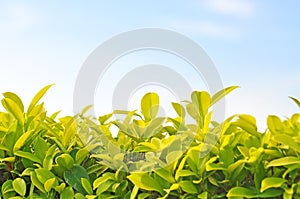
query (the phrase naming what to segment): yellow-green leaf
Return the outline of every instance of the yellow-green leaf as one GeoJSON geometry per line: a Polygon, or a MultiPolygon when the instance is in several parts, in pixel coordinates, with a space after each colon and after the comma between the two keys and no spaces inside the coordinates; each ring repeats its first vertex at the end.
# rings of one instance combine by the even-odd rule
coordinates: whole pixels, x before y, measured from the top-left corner
{"type": "Polygon", "coordinates": [[[50,178],[52,179],[49,179],[45,182],[44,187],[45,191],[48,192],[51,190],[54,184],[56,179],[54,178],[50,178]]]}
{"type": "Polygon", "coordinates": [[[6,98],[8,98],[14,101],[18,106],[23,113],[24,111],[24,106],[22,101],[19,97],[19,96],[14,93],[10,92],[6,92],[2,94],[4,95],[3,96],[6,98]]]}
{"type": "Polygon", "coordinates": [[[296,157],[290,156],[286,156],[288,157],[284,157],[277,159],[272,160],[267,166],[268,167],[270,167],[275,166],[273,167],[280,166],[285,166],[293,164],[299,164],[300,167],[300,159],[296,157]]]}
{"type": "Polygon", "coordinates": [[[8,98],[5,98],[1,100],[3,107],[14,116],[14,118],[18,120],[21,124],[24,124],[24,117],[23,112],[19,106],[12,100],[8,98]]]}
{"type": "Polygon", "coordinates": [[[30,131],[29,131],[21,135],[15,144],[13,150],[14,152],[18,151],[21,147],[23,147],[27,140],[30,136],[32,134],[33,130],[32,130],[30,131]]]}
{"type": "Polygon", "coordinates": [[[26,185],[25,181],[21,178],[16,178],[12,183],[14,189],[19,195],[24,196],[25,196],[26,192],[26,185]]]}
{"type": "Polygon", "coordinates": [[[156,93],[152,92],[151,92],[144,95],[141,101],[141,111],[144,116],[146,121],[150,121],[151,119],[155,118],[159,108],[159,97],[156,93]]]}
{"type": "Polygon", "coordinates": [[[30,104],[28,108],[27,112],[28,116],[32,110],[36,105],[39,101],[45,94],[52,85],[53,87],[53,84],[49,85],[48,85],[43,88],[35,95],[30,104]]]}
{"type": "Polygon", "coordinates": [[[91,185],[89,181],[87,181],[89,180],[85,178],[81,178],[81,182],[83,187],[88,194],[91,195],[93,194],[93,190],[91,185]]]}
{"type": "Polygon", "coordinates": [[[287,180],[277,177],[269,177],[264,179],[263,178],[261,185],[261,190],[259,191],[263,192],[267,189],[272,188],[277,188],[282,186],[286,181],[287,180]]]}

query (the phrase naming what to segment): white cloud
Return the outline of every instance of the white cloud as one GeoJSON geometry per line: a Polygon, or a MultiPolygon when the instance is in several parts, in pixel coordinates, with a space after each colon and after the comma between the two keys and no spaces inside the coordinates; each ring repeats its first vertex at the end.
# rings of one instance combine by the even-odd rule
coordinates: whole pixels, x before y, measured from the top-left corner
{"type": "Polygon", "coordinates": [[[227,14],[239,17],[248,17],[253,15],[254,13],[254,6],[251,1],[247,0],[207,0],[207,5],[212,9],[218,12],[223,14],[227,14]]]}

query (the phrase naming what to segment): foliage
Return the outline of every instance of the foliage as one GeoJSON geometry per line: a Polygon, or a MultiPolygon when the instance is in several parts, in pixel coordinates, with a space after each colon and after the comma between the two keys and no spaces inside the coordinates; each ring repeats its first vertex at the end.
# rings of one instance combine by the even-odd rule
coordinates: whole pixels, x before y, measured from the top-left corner
{"type": "MultiPolygon", "coordinates": [[[[51,86],[49,85],[40,90],[33,99],[26,111],[21,100],[16,94],[9,92],[3,94],[2,104],[7,112],[0,112],[0,198],[60,198],[64,199],[73,198],[126,198],[130,199],[157,198],[286,198],[300,198],[300,114],[297,113],[283,120],[276,116],[272,115],[267,118],[268,129],[263,133],[258,132],[255,118],[249,115],[239,114],[233,116],[220,123],[212,121],[213,105],[219,100],[237,87],[229,87],[211,96],[205,91],[194,91],[191,95],[191,100],[180,103],[172,103],[174,109],[177,114],[175,118],[157,116],[159,104],[159,96],[154,93],[149,93],[144,96],[141,102],[141,111],[116,111],[98,118],[84,117],[85,109],[81,114],[57,118],[59,111],[49,116],[40,100],[51,86]],[[124,119],[113,119],[118,115],[122,115],[124,119]],[[117,135],[113,134],[113,128],[117,129],[117,135]]],[[[298,106],[299,101],[292,97],[298,106]]]]}

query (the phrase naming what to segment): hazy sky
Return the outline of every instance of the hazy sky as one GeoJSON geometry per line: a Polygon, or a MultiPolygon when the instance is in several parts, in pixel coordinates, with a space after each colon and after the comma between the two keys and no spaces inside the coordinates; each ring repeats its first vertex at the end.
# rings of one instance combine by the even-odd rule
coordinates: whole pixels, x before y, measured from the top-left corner
{"type": "MultiPolygon", "coordinates": [[[[176,31],[185,35],[192,39],[202,46],[214,62],[221,76],[225,86],[238,85],[242,87],[228,96],[227,101],[227,115],[238,113],[248,113],[257,117],[259,126],[263,128],[267,114],[276,114],[282,117],[287,116],[299,110],[287,96],[292,96],[300,98],[300,4],[298,0],[277,1],[271,0],[239,0],[179,1],[169,0],[159,1],[155,0],[149,1],[66,1],[0,1],[0,92],[11,91],[15,92],[28,104],[30,100],[39,89],[48,84],[52,83],[56,84],[44,98],[47,107],[50,111],[63,110],[64,114],[72,114],[73,91],[77,75],[84,61],[93,50],[103,42],[117,34],[134,29],[151,27],[164,28],[176,31]]],[[[202,84],[194,83],[194,89],[206,89],[202,84]]],[[[120,77],[112,72],[108,77],[115,80],[120,77]]],[[[107,82],[105,86],[106,90],[114,90],[107,82]]],[[[159,55],[157,59],[164,60],[163,55],[159,55]]],[[[126,64],[131,63],[128,57],[126,64]]]]}

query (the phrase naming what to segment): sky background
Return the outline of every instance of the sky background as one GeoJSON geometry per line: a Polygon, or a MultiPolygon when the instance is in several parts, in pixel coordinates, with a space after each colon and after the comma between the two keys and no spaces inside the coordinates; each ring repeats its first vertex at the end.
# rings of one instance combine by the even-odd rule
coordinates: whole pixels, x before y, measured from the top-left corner
{"type": "MultiPolygon", "coordinates": [[[[77,75],[83,63],[91,52],[103,42],[115,35],[134,29],[152,27],[174,30],[187,36],[198,43],[206,52],[214,62],[225,86],[237,85],[242,87],[229,95],[226,100],[228,116],[237,113],[247,113],[256,117],[261,130],[265,129],[266,117],[270,114],[275,114],[281,117],[288,116],[300,110],[287,96],[300,97],[300,4],[298,0],[277,1],[269,0],[230,0],[184,1],[164,0],[140,1],[136,0],[128,1],[32,1],[0,1],[0,92],[12,91],[18,94],[28,106],[30,100],[39,89],[48,84],[55,83],[44,99],[47,109],[51,112],[58,110],[63,110],[63,114],[72,114],[73,92],[77,75]]],[[[114,65],[116,72],[121,65],[129,66],[133,60],[139,59],[139,63],[147,63],[152,61],[143,58],[144,54],[124,58],[114,65]]],[[[169,64],[175,64],[180,65],[180,61],[167,55],[150,53],[155,61],[172,60],[169,64]]],[[[192,84],[194,89],[207,90],[200,81],[195,80],[192,84]]],[[[115,80],[122,77],[115,72],[110,72],[106,78],[115,80]]],[[[104,85],[107,90],[114,90],[113,86],[108,81],[104,85]]],[[[189,74],[188,65],[185,71],[178,72],[189,74]]],[[[137,101],[139,97],[133,97],[133,102],[137,101]]]]}

